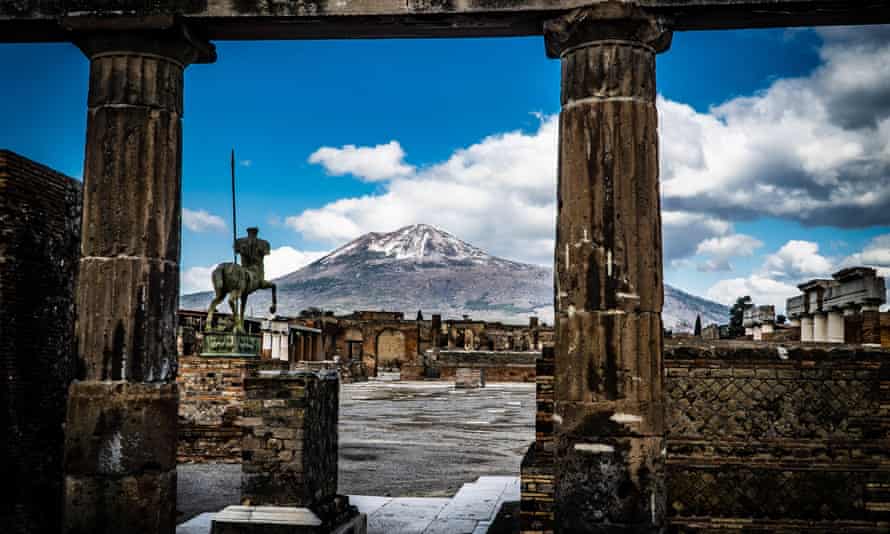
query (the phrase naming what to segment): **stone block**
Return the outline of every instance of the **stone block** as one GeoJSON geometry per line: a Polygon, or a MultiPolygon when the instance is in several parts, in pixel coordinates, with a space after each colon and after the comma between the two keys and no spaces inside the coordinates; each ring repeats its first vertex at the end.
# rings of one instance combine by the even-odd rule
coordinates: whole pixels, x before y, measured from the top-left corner
{"type": "Polygon", "coordinates": [[[65,477],[65,510],[63,534],[114,534],[125,531],[129,534],[153,534],[174,532],[176,522],[176,468],[168,471],[154,472],[145,472],[131,476],[69,475],[65,477]]]}
{"type": "Polygon", "coordinates": [[[66,475],[100,475],[113,476],[132,475],[147,472],[176,470],[177,408],[178,397],[176,384],[150,384],[119,382],[98,382],[86,381],[73,383],[69,390],[64,463],[66,475]]]}
{"type": "Polygon", "coordinates": [[[248,393],[250,408],[243,411],[247,417],[241,418],[243,432],[242,447],[242,501],[255,505],[311,506],[335,495],[337,487],[338,437],[337,433],[339,380],[336,372],[295,371],[284,373],[266,373],[245,379],[245,388],[248,393]]]}

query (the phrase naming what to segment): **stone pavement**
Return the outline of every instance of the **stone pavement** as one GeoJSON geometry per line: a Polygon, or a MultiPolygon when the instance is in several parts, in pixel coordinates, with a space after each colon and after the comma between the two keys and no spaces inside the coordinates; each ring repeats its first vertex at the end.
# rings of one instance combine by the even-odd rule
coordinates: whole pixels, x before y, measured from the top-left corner
{"type": "MultiPolygon", "coordinates": [[[[350,502],[356,505],[360,511],[368,515],[368,534],[485,534],[494,520],[503,503],[519,500],[519,479],[515,477],[486,477],[463,486],[453,498],[399,498],[368,496],[350,496],[350,502]]],[[[213,513],[204,513],[177,527],[176,534],[209,534],[213,513]]]]}

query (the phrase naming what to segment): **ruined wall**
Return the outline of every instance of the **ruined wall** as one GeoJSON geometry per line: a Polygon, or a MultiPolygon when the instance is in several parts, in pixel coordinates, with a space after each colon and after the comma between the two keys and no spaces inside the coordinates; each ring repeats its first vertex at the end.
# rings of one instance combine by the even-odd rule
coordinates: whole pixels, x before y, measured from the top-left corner
{"type": "Polygon", "coordinates": [[[0,501],[0,524],[6,533],[59,532],[61,525],[63,426],[66,410],[67,388],[74,375],[74,284],[79,255],[81,194],[79,182],[11,152],[0,149],[0,408],[0,478],[8,482],[6,497],[0,501]]]}
{"type": "Polygon", "coordinates": [[[535,441],[529,448],[522,461],[520,483],[521,498],[520,509],[520,530],[524,533],[535,533],[552,532],[554,525],[554,477],[553,454],[554,443],[553,436],[554,393],[553,389],[555,365],[555,352],[553,346],[543,347],[542,356],[536,361],[536,404],[535,441]]]}
{"type": "Polygon", "coordinates": [[[724,342],[713,345],[708,344],[667,346],[665,350],[668,448],[667,469],[668,513],[672,524],[685,529],[750,528],[797,531],[805,526],[827,532],[845,531],[886,532],[890,527],[890,359],[890,352],[847,346],[778,349],[776,345],[724,342]]]}
{"type": "Polygon", "coordinates": [[[535,362],[540,353],[536,352],[500,352],[478,351],[440,351],[435,361],[430,361],[430,366],[437,370],[439,378],[445,380],[454,380],[457,368],[483,369],[486,382],[534,382],[536,373],[535,362]]]}
{"type": "Polygon", "coordinates": [[[262,361],[250,358],[183,356],[179,358],[179,371],[177,379],[180,397],[178,417],[179,423],[177,458],[179,463],[195,463],[212,462],[241,463],[241,447],[242,429],[237,423],[242,414],[245,397],[244,380],[260,369],[286,369],[289,363],[282,361],[262,361]]]}
{"type": "Polygon", "coordinates": [[[244,428],[242,458],[242,500],[248,500],[255,505],[287,505],[308,506],[327,500],[336,494],[338,475],[338,434],[339,384],[336,372],[291,371],[275,376],[248,377],[245,381],[246,398],[242,417],[239,422],[244,428]]]}

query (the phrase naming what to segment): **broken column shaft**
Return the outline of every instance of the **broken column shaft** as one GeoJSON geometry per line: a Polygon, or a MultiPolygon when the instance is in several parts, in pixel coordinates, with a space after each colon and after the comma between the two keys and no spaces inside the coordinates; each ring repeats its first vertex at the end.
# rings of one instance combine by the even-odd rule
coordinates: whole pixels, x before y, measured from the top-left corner
{"type": "Polygon", "coordinates": [[[177,409],[175,324],[178,299],[180,249],[183,71],[188,64],[216,58],[212,45],[195,42],[180,28],[162,30],[75,34],[75,42],[91,60],[84,176],[81,258],[77,292],[77,338],[81,380],[71,386],[68,405],[65,456],[66,488],[64,533],[92,532],[171,533],[175,530],[177,409]]]}
{"type": "Polygon", "coordinates": [[[664,453],[662,385],[662,254],[658,166],[658,149],[655,77],[655,54],[668,48],[671,36],[657,22],[632,8],[606,3],[596,8],[578,10],[544,25],[548,55],[561,58],[562,68],[556,266],[556,349],[554,395],[555,467],[555,520],[557,532],[648,532],[662,529],[665,500],[663,475],[664,453]]]}

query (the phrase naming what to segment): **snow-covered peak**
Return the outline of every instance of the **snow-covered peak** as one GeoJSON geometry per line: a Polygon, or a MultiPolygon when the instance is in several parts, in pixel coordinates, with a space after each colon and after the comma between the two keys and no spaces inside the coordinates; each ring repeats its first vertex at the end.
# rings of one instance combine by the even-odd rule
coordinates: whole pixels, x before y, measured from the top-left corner
{"type": "Polygon", "coordinates": [[[336,250],[321,260],[321,263],[329,263],[335,260],[341,261],[351,257],[365,261],[382,260],[411,261],[419,263],[466,262],[480,262],[493,258],[482,250],[469,244],[438,228],[424,224],[415,224],[387,233],[372,233],[366,234],[336,250]]]}

